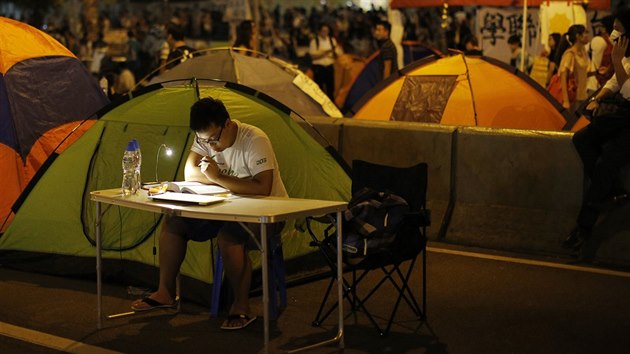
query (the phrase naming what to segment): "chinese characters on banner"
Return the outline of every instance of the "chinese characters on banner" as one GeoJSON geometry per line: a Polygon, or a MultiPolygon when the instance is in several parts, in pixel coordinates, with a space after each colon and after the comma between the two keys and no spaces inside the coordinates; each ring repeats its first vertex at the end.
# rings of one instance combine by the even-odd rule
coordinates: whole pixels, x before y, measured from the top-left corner
{"type": "MultiPolygon", "coordinates": [[[[510,51],[507,41],[510,36],[515,35],[521,40],[523,25],[523,10],[518,8],[510,9],[505,9],[489,7],[478,9],[477,16],[477,36],[480,40],[484,55],[509,63],[510,51]]],[[[528,9],[526,26],[527,34],[526,51],[531,55],[537,55],[541,53],[543,49],[539,36],[539,14],[538,9],[528,9]]]]}

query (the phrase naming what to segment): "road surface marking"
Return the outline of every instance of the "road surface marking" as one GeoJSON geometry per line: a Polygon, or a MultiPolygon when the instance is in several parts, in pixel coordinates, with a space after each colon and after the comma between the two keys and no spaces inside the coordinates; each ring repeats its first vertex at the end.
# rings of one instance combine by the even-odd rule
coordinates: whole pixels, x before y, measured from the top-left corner
{"type": "Polygon", "coordinates": [[[21,341],[38,345],[44,347],[69,353],[78,354],[123,354],[119,352],[94,346],[80,342],[21,327],[10,324],[4,322],[0,322],[0,335],[13,338],[21,341]]]}
{"type": "Polygon", "coordinates": [[[432,247],[427,247],[427,250],[431,252],[447,254],[464,256],[476,258],[492,260],[531,265],[562,269],[579,271],[592,273],[630,278],[630,272],[617,271],[586,266],[566,264],[543,261],[531,260],[511,257],[492,255],[480,253],[432,247]]]}

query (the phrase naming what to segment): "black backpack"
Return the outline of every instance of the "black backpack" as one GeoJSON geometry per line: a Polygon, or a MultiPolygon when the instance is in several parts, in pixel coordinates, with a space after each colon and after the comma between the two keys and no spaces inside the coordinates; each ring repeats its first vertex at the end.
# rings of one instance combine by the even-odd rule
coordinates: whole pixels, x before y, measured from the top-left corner
{"type": "Polygon", "coordinates": [[[362,258],[369,255],[387,251],[394,241],[396,234],[400,228],[409,210],[408,204],[401,196],[385,191],[379,191],[368,188],[363,188],[354,195],[349,203],[348,208],[344,213],[343,228],[343,249],[345,258],[362,258]]]}

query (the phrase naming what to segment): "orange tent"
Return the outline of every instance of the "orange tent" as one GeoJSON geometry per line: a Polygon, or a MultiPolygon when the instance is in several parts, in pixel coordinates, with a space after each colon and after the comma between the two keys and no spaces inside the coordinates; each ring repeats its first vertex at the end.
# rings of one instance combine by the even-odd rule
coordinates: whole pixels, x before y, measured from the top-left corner
{"type": "Polygon", "coordinates": [[[13,215],[11,208],[41,167],[53,153],[58,152],[67,146],[92,124],[81,124],[81,122],[109,102],[98,84],[80,61],[67,49],[50,36],[24,23],[0,17],[0,172],[0,234],[6,229],[13,215]],[[73,130],[76,134],[69,137],[73,130]]]}
{"type": "Polygon", "coordinates": [[[575,119],[550,96],[547,91],[527,76],[509,65],[487,57],[468,57],[461,54],[438,59],[432,57],[415,62],[405,67],[397,74],[376,86],[353,107],[354,119],[410,121],[456,125],[479,126],[522,129],[561,130],[571,126],[575,119]]]}

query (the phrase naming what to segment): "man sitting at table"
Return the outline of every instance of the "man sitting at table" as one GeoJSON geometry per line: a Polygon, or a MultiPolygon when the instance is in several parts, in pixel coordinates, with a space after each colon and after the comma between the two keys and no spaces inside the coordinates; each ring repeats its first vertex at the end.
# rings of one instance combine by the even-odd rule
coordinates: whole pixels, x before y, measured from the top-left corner
{"type": "MultiPolygon", "coordinates": [[[[278,164],[270,141],[266,134],[259,128],[231,119],[222,101],[211,98],[203,98],[192,105],[190,115],[190,128],[195,132],[196,138],[192,145],[185,166],[185,180],[219,185],[228,189],[233,193],[243,195],[288,196],[280,176],[278,164]]],[[[161,308],[172,308],[176,306],[176,276],[185,257],[188,240],[203,241],[218,236],[219,249],[223,258],[225,274],[232,288],[235,299],[229,310],[228,318],[223,322],[221,328],[231,330],[244,328],[257,318],[250,313],[249,296],[252,268],[247,250],[256,246],[254,240],[250,239],[248,231],[240,223],[193,219],[167,215],[160,235],[159,246],[160,275],[158,290],[145,298],[134,301],[130,307],[137,312],[161,308]]],[[[268,225],[269,235],[280,233],[283,223],[268,225]]],[[[252,223],[243,223],[247,228],[257,236],[260,231],[260,224],[252,223]]]]}

